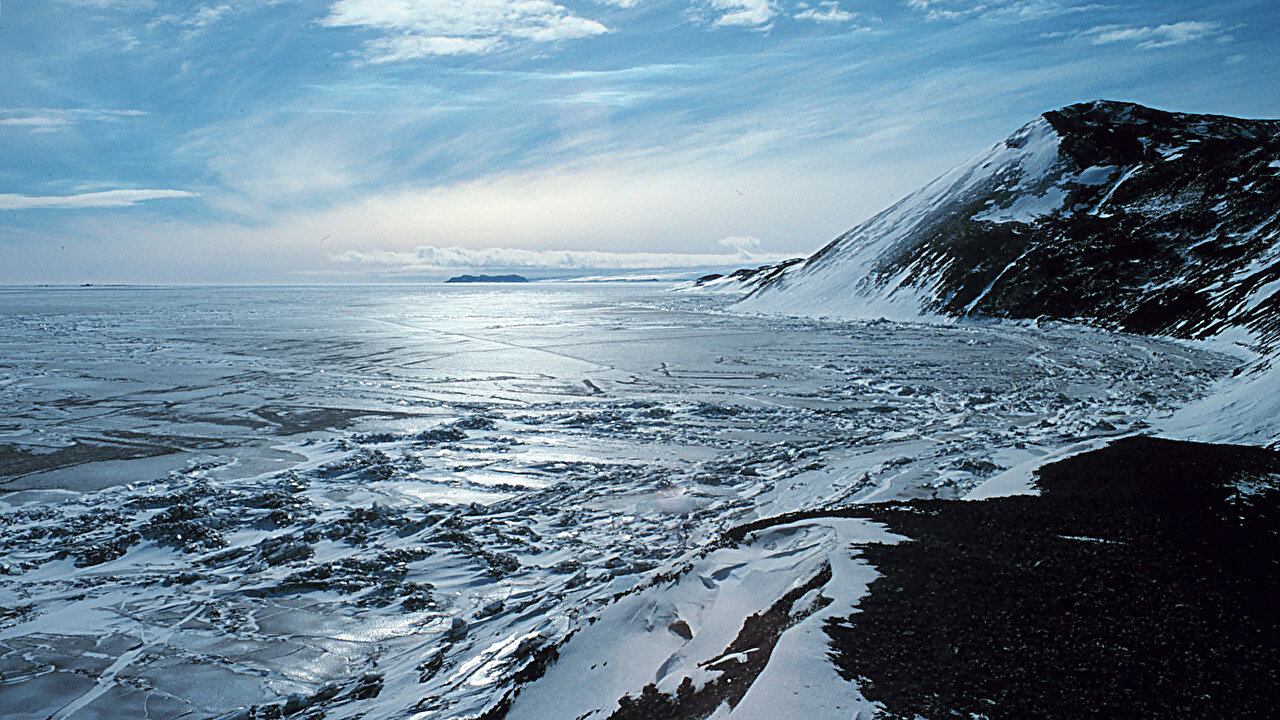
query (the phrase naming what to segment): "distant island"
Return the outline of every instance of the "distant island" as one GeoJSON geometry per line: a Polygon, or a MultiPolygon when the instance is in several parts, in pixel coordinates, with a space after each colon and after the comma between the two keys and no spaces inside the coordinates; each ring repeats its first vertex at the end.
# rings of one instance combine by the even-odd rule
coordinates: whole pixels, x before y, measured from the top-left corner
{"type": "Polygon", "coordinates": [[[445,281],[448,283],[525,283],[530,281],[527,278],[514,274],[508,275],[461,275],[452,277],[445,281]]]}

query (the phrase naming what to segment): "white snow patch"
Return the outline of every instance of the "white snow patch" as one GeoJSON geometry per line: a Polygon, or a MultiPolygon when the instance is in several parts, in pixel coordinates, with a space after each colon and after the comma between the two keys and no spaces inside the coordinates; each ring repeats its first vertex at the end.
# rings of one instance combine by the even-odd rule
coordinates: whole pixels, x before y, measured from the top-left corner
{"type": "Polygon", "coordinates": [[[1236,480],[1233,484],[1235,491],[1227,500],[1233,502],[1247,501],[1253,498],[1276,491],[1277,485],[1280,481],[1280,476],[1272,475],[1265,478],[1247,478],[1236,480]]]}
{"type": "Polygon", "coordinates": [[[1116,166],[1092,166],[1080,172],[1073,181],[1081,185],[1096,186],[1108,183],[1114,176],[1119,167],[1116,166]]]}
{"type": "Polygon", "coordinates": [[[1160,424],[1159,429],[1162,434],[1178,439],[1208,442],[1262,445],[1273,445],[1280,441],[1280,366],[1264,371],[1246,374],[1219,382],[1218,391],[1188,405],[1160,424]]]}
{"type": "MultiPolygon", "coordinates": [[[[1103,208],[1118,189],[1121,186],[1128,180],[1143,169],[1144,165],[1140,163],[1125,171],[1117,181],[1112,186],[1104,197],[1097,203],[1097,208],[1103,208]]],[[[1102,217],[1108,217],[1110,213],[1098,213],[1102,217]]]]}
{"type": "Polygon", "coordinates": [[[746,617],[769,608],[778,598],[830,566],[832,577],[819,591],[833,602],[783,633],[763,673],[736,708],[720,708],[717,718],[829,717],[835,712],[869,711],[873,706],[858,694],[856,686],[841,679],[831,665],[812,661],[828,652],[823,626],[827,618],[849,614],[876,574],[873,569],[850,555],[849,545],[861,542],[895,543],[902,539],[865,520],[836,518],[817,518],[768,528],[748,536],[740,547],[719,549],[698,561],[673,584],[656,586],[606,607],[594,622],[580,630],[560,651],[560,657],[543,678],[519,694],[507,717],[512,720],[564,717],[591,719],[608,717],[624,695],[638,696],[644,686],[654,682],[662,693],[672,693],[687,676],[699,688],[720,674],[710,666],[725,660],[724,652],[737,635],[746,617]],[[669,627],[682,620],[694,635],[688,641],[669,627]]]}
{"type": "Polygon", "coordinates": [[[1046,453],[1017,465],[987,480],[964,496],[964,500],[980,500],[1017,495],[1039,495],[1040,491],[1035,484],[1035,477],[1038,470],[1043,467],[1070,457],[1095,450],[1110,444],[1119,437],[1105,437],[1074,444],[1046,453]]]}
{"type": "Polygon", "coordinates": [[[1016,222],[1025,223],[1032,223],[1038,218],[1050,215],[1062,209],[1067,193],[1065,189],[1056,186],[1050,188],[1039,196],[1019,195],[1013,203],[1006,207],[991,209],[973,216],[972,220],[1000,223],[1016,222]]]}
{"type": "MultiPolygon", "coordinates": [[[[844,717],[856,718],[871,717],[876,707],[860,695],[856,685],[841,678],[831,662],[813,662],[830,654],[830,638],[823,629],[829,618],[844,617],[856,611],[856,605],[877,573],[863,562],[850,557],[850,553],[837,551],[829,555],[833,577],[821,591],[833,600],[825,609],[810,616],[783,634],[775,647],[768,664],[736,707],[724,717],[734,720],[773,720],[779,717],[808,718],[844,717]]],[[[897,542],[901,537],[874,532],[874,527],[864,521],[827,519],[821,522],[837,533],[837,549],[864,542],[897,542]]]]}
{"type": "Polygon", "coordinates": [[[1276,279],[1259,287],[1251,293],[1243,309],[1244,313],[1251,311],[1280,291],[1280,278],[1276,279]]]}
{"type": "Polygon", "coordinates": [[[1058,538],[1083,542],[1090,542],[1104,544],[1124,544],[1118,541],[1100,538],[1084,536],[1062,535],[1058,535],[1058,538]]]}

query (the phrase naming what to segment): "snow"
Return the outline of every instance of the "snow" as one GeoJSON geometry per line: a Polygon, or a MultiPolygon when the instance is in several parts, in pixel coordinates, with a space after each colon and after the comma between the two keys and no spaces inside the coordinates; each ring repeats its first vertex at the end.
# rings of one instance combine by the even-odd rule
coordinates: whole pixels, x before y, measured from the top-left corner
{"type": "Polygon", "coordinates": [[[1012,204],[1005,207],[993,208],[972,216],[972,220],[1002,223],[1012,222],[1031,223],[1038,219],[1055,213],[1061,210],[1067,196],[1067,190],[1056,186],[1050,188],[1040,195],[1018,195],[1012,204]]]}
{"type": "Polygon", "coordinates": [[[679,292],[701,292],[724,293],[744,293],[750,288],[738,279],[726,274],[718,278],[699,284],[694,281],[686,281],[676,285],[673,290],[679,292]]]}
{"type": "Polygon", "coordinates": [[[1261,496],[1276,492],[1280,487],[1280,476],[1273,475],[1262,477],[1248,477],[1235,480],[1232,484],[1236,491],[1228,498],[1228,502],[1239,503],[1250,503],[1261,496]]]}
{"type": "Polygon", "coordinates": [[[844,681],[830,663],[814,663],[814,658],[825,657],[829,651],[829,638],[824,629],[827,619],[846,616],[856,611],[857,602],[867,591],[867,586],[876,576],[875,570],[843,550],[859,542],[895,543],[904,540],[863,521],[829,519],[812,522],[811,526],[826,526],[835,535],[834,552],[827,553],[833,577],[821,590],[832,599],[827,607],[803,620],[784,634],[774,649],[769,663],[739,703],[723,716],[735,720],[772,720],[780,716],[802,718],[847,717],[872,717],[876,707],[859,694],[856,685],[844,681]]]}
{"type": "MultiPolygon", "coordinates": [[[[1006,275],[1019,267],[1022,257],[1009,261],[957,317],[939,315],[936,310],[947,298],[943,282],[951,256],[927,247],[909,248],[904,245],[918,228],[942,216],[983,205],[970,219],[996,223],[1029,223],[1061,211],[1071,190],[1080,186],[1096,186],[1104,191],[1092,211],[1103,218],[1116,192],[1130,180],[1152,167],[1146,162],[1129,166],[1097,165],[1069,174],[1058,152],[1060,138],[1043,118],[1026,126],[1011,138],[968,161],[838,239],[805,264],[792,269],[779,280],[744,299],[738,306],[745,312],[823,318],[955,324],[973,312],[1006,275]],[[889,258],[908,265],[888,271],[889,258]]],[[[1280,403],[1273,371],[1258,366],[1236,379],[1223,382],[1216,393],[1162,420],[1158,427],[1181,438],[1268,444],[1280,440],[1280,403]]],[[[1204,290],[1224,305],[1214,310],[1226,318],[1254,313],[1280,294],[1280,281],[1271,275],[1280,251],[1280,239],[1272,238],[1271,247],[1204,290]],[[1234,296],[1240,285],[1252,288],[1243,298],[1234,296]]],[[[1190,185],[1174,196],[1156,195],[1129,210],[1154,216],[1168,215],[1203,199],[1203,189],[1190,185]]],[[[1232,328],[1229,324],[1218,332],[1223,340],[1256,345],[1263,340],[1247,328],[1232,328]]],[[[1251,228],[1232,235],[1243,240],[1265,239],[1276,220],[1270,213],[1251,228]]],[[[1155,148],[1164,162],[1173,162],[1192,147],[1180,141],[1155,148]]],[[[1174,279],[1151,282],[1144,290],[1153,294],[1177,283],[1174,279]]],[[[1198,134],[1211,133],[1207,125],[1198,134]]]]}
{"type": "Polygon", "coordinates": [[[1222,380],[1212,393],[1183,407],[1170,417],[1157,425],[1160,434],[1167,437],[1206,442],[1276,446],[1280,441],[1280,366],[1244,373],[1239,377],[1222,380]]]}
{"type": "MultiPolygon", "coordinates": [[[[946,261],[926,254],[890,271],[882,261],[921,226],[988,193],[1003,198],[972,217],[987,222],[1029,222],[1057,212],[1077,186],[1106,188],[1099,209],[1143,167],[1096,166],[1064,175],[1057,134],[1042,118],[841,237],[827,257],[793,267],[779,284],[730,306],[744,284],[721,278],[692,293],[596,280],[528,287],[76,290],[0,292],[0,458],[5,471],[0,520],[0,663],[24,681],[0,683],[0,708],[21,692],[40,697],[35,716],[211,717],[251,704],[275,704],[378,678],[379,693],[324,706],[328,718],[475,718],[512,701],[509,718],[603,718],[650,683],[670,694],[686,679],[704,688],[763,649],[729,652],[746,619],[806,586],[765,665],[739,702],[718,707],[713,718],[873,717],[877,709],[828,662],[827,622],[854,613],[876,574],[854,551],[858,544],[902,542],[870,521],[820,516],[767,527],[728,547],[719,542],[731,527],[785,513],[915,497],[983,499],[1036,493],[1035,473],[1046,465],[1136,434],[1273,446],[1280,440],[1280,367],[1254,355],[1238,377],[1225,377],[1259,338],[1245,328],[1229,328],[1208,344],[1126,336],[1050,323],[973,324],[933,314],[946,261]],[[538,681],[518,689],[512,679],[553,646],[559,658],[538,681]]],[[[1217,284],[1218,295],[1270,268],[1274,251],[1217,284]]],[[[1234,311],[1254,310],[1280,290],[1278,280],[1260,284],[1234,311]]],[[[1237,502],[1275,488],[1261,479],[1237,486],[1237,502]]],[[[968,309],[1020,263],[1009,262],[968,309]]],[[[1181,199],[1146,208],[1167,213],[1181,199]]]]}
{"type": "Polygon", "coordinates": [[[1106,437],[1073,444],[1041,454],[994,476],[965,495],[963,499],[972,501],[1017,495],[1039,495],[1039,491],[1035,484],[1035,475],[1040,468],[1073,456],[1099,449],[1119,438],[1115,437],[1106,437]]]}
{"type": "Polygon", "coordinates": [[[1005,266],[979,294],[966,306],[960,315],[966,315],[970,314],[1008,272],[1018,266],[1021,261],[1026,257],[1027,253],[1025,252],[1005,266]]]}
{"type": "Polygon", "coordinates": [[[1023,179],[1015,191],[1012,202],[1007,205],[990,208],[972,216],[972,220],[1001,223],[1014,222],[1031,223],[1040,218],[1055,214],[1063,209],[1071,185],[1099,186],[1109,183],[1119,169],[1115,166],[1093,166],[1085,169],[1073,176],[1065,176],[1056,184],[1043,189],[1038,189],[1038,178],[1049,174],[1051,167],[1039,162],[1035,166],[1041,175],[1028,175],[1025,165],[1023,179]]]}
{"type": "Polygon", "coordinates": [[[1074,180],[1075,183],[1083,185],[1094,186],[1103,185],[1109,183],[1119,168],[1116,166],[1092,166],[1080,172],[1074,180]]]}
{"type": "MultiPolygon", "coordinates": [[[[560,662],[515,700],[530,716],[563,703],[598,712],[653,681],[668,690],[687,676],[706,683],[719,671],[698,664],[723,654],[745,619],[829,565],[825,609],[815,591],[794,606],[799,622],[780,637],[771,661],[730,716],[759,717],[776,704],[804,717],[868,710],[855,688],[819,662],[823,618],[850,612],[874,572],[853,559],[848,544],[883,536],[864,522],[817,519],[762,533],[737,548],[712,547],[729,527],[780,513],[909,496],[960,497],[1002,472],[1080,441],[1131,432],[1160,421],[1232,367],[1216,354],[1164,340],[1116,337],[1082,328],[830,322],[737,314],[726,296],[670,293],[665,286],[542,283],[522,288],[413,287],[16,291],[0,294],[0,354],[8,363],[0,390],[11,457],[35,464],[0,494],[0,539],[5,548],[0,607],[34,606],[0,628],[0,655],[19,672],[47,672],[23,659],[35,643],[57,663],[83,662],[85,642],[104,658],[95,671],[38,676],[50,716],[85,695],[118,659],[111,687],[147,688],[117,715],[142,717],[159,703],[175,703],[196,718],[356,683],[368,673],[383,676],[377,696],[324,707],[326,717],[476,717],[501,702],[538,649],[565,642],[560,662]],[[57,451],[79,447],[90,455],[62,469],[57,451]],[[108,544],[132,532],[141,536],[112,555],[108,544]],[[588,668],[596,689],[561,668],[588,668]],[[667,627],[678,618],[690,626],[691,642],[667,627]],[[193,527],[159,521],[192,515],[193,527]],[[92,548],[101,563],[77,565],[92,548]]],[[[104,713],[114,694],[87,698],[81,714],[104,713]]]]}
{"type": "Polygon", "coordinates": [[[765,610],[793,587],[829,567],[832,577],[818,590],[832,601],[788,630],[773,651],[768,665],[736,707],[723,707],[716,717],[730,718],[819,717],[875,709],[828,664],[812,662],[826,654],[826,636],[822,629],[828,618],[850,614],[876,574],[869,566],[851,557],[846,548],[858,542],[894,543],[902,539],[864,520],[822,518],[773,527],[747,538],[740,547],[719,549],[699,560],[673,584],[648,589],[612,605],[562,647],[560,657],[544,678],[520,694],[507,717],[513,720],[555,717],[605,718],[616,708],[618,699],[628,694],[636,696],[644,685],[655,682],[660,692],[672,693],[686,675],[695,678],[696,689],[720,674],[710,667],[736,657],[723,651],[734,639],[747,615],[765,610]],[[685,621],[694,632],[688,641],[667,628],[676,621],[685,621]]]}
{"type": "MultiPolygon", "coordinates": [[[[846,319],[885,319],[901,321],[946,321],[928,310],[934,304],[943,269],[924,256],[890,278],[879,275],[879,267],[886,254],[911,235],[914,230],[954,204],[967,202],[975,193],[990,191],[993,186],[1018,197],[1033,191],[1038,199],[1008,211],[1009,219],[1034,217],[1035,213],[1050,212],[1060,206],[1065,192],[1044,184],[1059,161],[1059,136],[1045,119],[1039,118],[1011,137],[962,164],[833,242],[827,256],[793,268],[782,280],[745,298],[738,306],[742,311],[846,319]]],[[[1005,217],[999,211],[991,210],[992,217],[1005,217]]]]}
{"type": "Polygon", "coordinates": [[[1266,283],[1259,287],[1251,293],[1243,308],[1243,312],[1249,312],[1255,309],[1264,302],[1270,299],[1280,291],[1280,277],[1275,280],[1266,283]]]}
{"type": "Polygon", "coordinates": [[[1122,185],[1135,175],[1146,168],[1142,163],[1138,163],[1125,171],[1118,180],[1116,180],[1107,193],[1097,204],[1095,212],[1098,212],[1100,217],[1107,217],[1110,215],[1099,210],[1105,207],[1111,198],[1122,185]]]}

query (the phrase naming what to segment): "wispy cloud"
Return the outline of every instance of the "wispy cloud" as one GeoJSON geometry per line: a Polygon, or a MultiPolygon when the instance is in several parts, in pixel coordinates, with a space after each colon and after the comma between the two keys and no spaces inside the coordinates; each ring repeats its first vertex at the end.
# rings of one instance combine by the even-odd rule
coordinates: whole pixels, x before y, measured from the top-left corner
{"type": "Polygon", "coordinates": [[[758,239],[751,237],[728,237],[719,242],[734,252],[712,253],[689,253],[619,252],[575,250],[534,250],[515,248],[480,248],[420,246],[408,251],[374,250],[363,251],[351,250],[330,257],[333,262],[390,268],[403,273],[422,273],[469,269],[564,270],[604,270],[686,268],[776,262],[787,258],[781,255],[763,253],[758,239]]]}
{"type": "Polygon", "coordinates": [[[334,117],[318,113],[296,114],[265,113],[207,127],[189,134],[186,142],[172,149],[173,155],[203,167],[210,177],[217,179],[206,198],[208,206],[260,221],[282,209],[346,196],[373,172],[369,167],[383,161],[394,144],[378,135],[395,123],[383,124],[364,117],[334,117]]]}
{"type": "Polygon", "coordinates": [[[954,21],[976,18],[988,20],[1023,21],[1078,14],[1096,10],[1108,9],[1104,4],[1075,4],[1060,2],[1056,0],[907,0],[908,7],[923,13],[927,21],[954,21]]]}
{"type": "Polygon", "coordinates": [[[720,239],[718,243],[720,246],[735,250],[740,257],[745,260],[750,260],[763,257],[767,255],[763,249],[761,241],[757,238],[753,236],[731,236],[720,239]]]}
{"type": "Polygon", "coordinates": [[[1216,4],[1049,0],[346,0],[51,0],[4,4],[6,83],[0,83],[0,180],[0,247],[29,246],[44,270],[22,262],[0,263],[0,278],[33,278],[113,262],[121,278],[148,272],[189,279],[283,278],[298,269],[366,273],[382,266],[330,262],[327,254],[378,249],[408,253],[418,246],[728,255],[738,251],[716,244],[726,236],[758,236],[770,251],[806,252],[1047,108],[1096,97],[1126,97],[1164,107],[1241,114],[1274,114],[1280,93],[1258,80],[1275,70],[1275,13],[1258,0],[1216,4]],[[170,199],[117,188],[169,188],[200,193],[199,200],[170,199]],[[76,243],[75,258],[46,253],[53,239],[76,243]],[[116,206],[119,210],[26,209],[116,206]]]}
{"type": "Polygon", "coordinates": [[[1098,26],[1072,34],[1072,37],[1078,38],[1095,45],[1118,43],[1133,43],[1142,49],[1153,49],[1174,46],[1209,38],[1221,36],[1221,25],[1215,22],[1185,21],[1176,23],[1151,26],[1132,26],[1110,25],[1098,26]]]}
{"type": "Polygon", "coordinates": [[[27,129],[33,132],[51,132],[65,128],[70,124],[67,118],[47,115],[30,115],[20,117],[0,118],[0,126],[15,127],[27,129]]]}
{"type": "Polygon", "coordinates": [[[594,36],[608,32],[607,28],[597,21],[582,17],[550,0],[337,0],[322,23],[331,27],[356,27],[379,31],[383,35],[365,44],[366,60],[371,63],[393,62],[440,55],[483,54],[512,41],[551,42],[594,36]]]}
{"type": "Polygon", "coordinates": [[[115,190],[60,196],[34,196],[15,194],[0,194],[0,210],[109,208],[128,207],[144,201],[159,199],[199,197],[196,193],[186,191],[159,189],[138,189],[136,190],[115,190]]]}
{"type": "Polygon", "coordinates": [[[155,4],[154,0],[60,0],[61,3],[84,7],[90,7],[102,9],[115,8],[126,8],[132,10],[147,10],[153,8],[155,4]]]}
{"type": "Polygon", "coordinates": [[[466,55],[486,53],[498,47],[501,41],[499,37],[462,37],[406,35],[375,39],[366,44],[369,60],[374,63],[387,63],[433,56],[466,55]]]}
{"type": "Polygon", "coordinates": [[[986,12],[991,8],[985,3],[973,2],[969,0],[908,0],[907,5],[911,8],[925,13],[928,20],[955,20],[973,16],[986,12]]]}
{"type": "Polygon", "coordinates": [[[123,111],[113,110],[41,108],[28,109],[7,108],[0,110],[0,127],[8,127],[25,129],[31,132],[52,132],[62,130],[82,122],[121,122],[144,115],[142,111],[128,110],[123,111]]]}
{"type": "Polygon", "coordinates": [[[794,20],[807,20],[820,23],[838,23],[851,21],[858,17],[854,13],[841,9],[837,2],[821,2],[817,8],[812,7],[804,3],[800,3],[798,12],[793,15],[794,20]]]}
{"type": "MultiPolygon", "coordinates": [[[[182,12],[167,13],[153,18],[148,24],[148,28],[154,29],[166,25],[181,28],[184,39],[189,41],[210,27],[227,18],[238,10],[230,4],[220,4],[203,4],[182,12]]],[[[244,10],[246,6],[241,5],[240,9],[244,10]]]]}
{"type": "Polygon", "coordinates": [[[767,29],[771,26],[771,22],[778,13],[777,6],[770,0],[710,0],[709,7],[719,15],[712,23],[718,26],[740,26],[767,29]]]}

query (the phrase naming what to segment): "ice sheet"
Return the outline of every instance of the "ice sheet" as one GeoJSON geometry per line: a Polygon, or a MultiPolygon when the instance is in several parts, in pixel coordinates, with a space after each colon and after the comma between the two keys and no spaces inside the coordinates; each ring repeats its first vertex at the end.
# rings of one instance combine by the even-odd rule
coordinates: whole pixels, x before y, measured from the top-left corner
{"type": "MultiPolygon", "coordinates": [[[[825,562],[839,577],[864,578],[863,571],[838,564],[841,527],[812,525],[792,560],[748,547],[742,568],[717,575],[738,561],[707,553],[726,528],[763,516],[874,499],[961,496],[1003,470],[1070,444],[1149,428],[1201,393],[1235,361],[1176,343],[1053,326],[940,326],[751,317],[729,312],[730,298],[670,294],[663,287],[541,283],[536,287],[27,289],[0,292],[0,662],[0,708],[40,696],[39,716],[100,717],[115,707],[147,707],[151,717],[211,717],[253,704],[324,704],[326,717],[473,717],[506,701],[569,635],[586,638],[592,619],[649,601],[683,617],[701,640],[667,674],[673,683],[697,667],[697,657],[721,651],[744,617],[825,562]],[[651,588],[660,577],[682,589],[668,598],[651,588]],[[687,565],[714,561],[705,573],[680,574],[687,565]]],[[[798,663],[820,643],[812,612],[777,640],[772,661],[734,712],[763,713],[770,688],[796,688],[798,663]]],[[[796,711],[856,701],[856,690],[817,672],[822,688],[805,688],[796,711]]],[[[598,694],[639,692],[626,673],[598,694]]]]}

